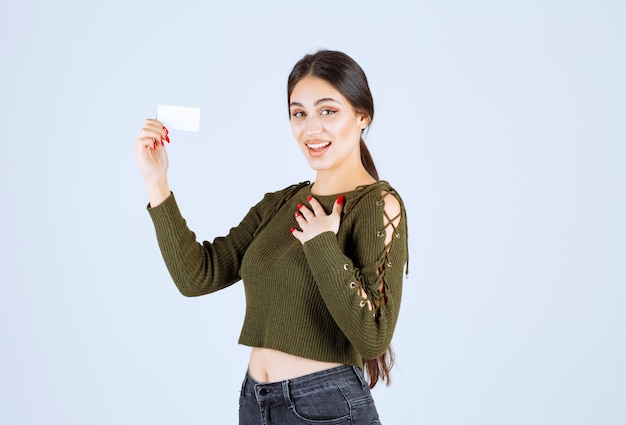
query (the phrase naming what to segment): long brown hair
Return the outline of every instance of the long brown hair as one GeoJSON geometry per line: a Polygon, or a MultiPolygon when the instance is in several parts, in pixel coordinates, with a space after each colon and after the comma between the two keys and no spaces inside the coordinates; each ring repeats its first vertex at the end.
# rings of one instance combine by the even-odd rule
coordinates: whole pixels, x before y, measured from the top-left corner
{"type": "MultiPolygon", "coordinates": [[[[359,65],[350,57],[343,52],[326,50],[322,50],[312,54],[308,54],[298,61],[289,75],[287,87],[288,101],[289,105],[292,92],[296,84],[304,77],[313,76],[324,80],[336,88],[349,102],[357,113],[365,114],[369,119],[370,125],[374,117],[374,102],[365,73],[359,65]]],[[[380,379],[390,384],[390,372],[394,362],[394,354],[390,345],[385,353],[375,359],[363,359],[365,370],[369,378],[369,385],[372,389],[380,379]]],[[[362,165],[374,179],[379,180],[379,176],[372,157],[361,135],[360,142],[360,152],[362,165]]]]}

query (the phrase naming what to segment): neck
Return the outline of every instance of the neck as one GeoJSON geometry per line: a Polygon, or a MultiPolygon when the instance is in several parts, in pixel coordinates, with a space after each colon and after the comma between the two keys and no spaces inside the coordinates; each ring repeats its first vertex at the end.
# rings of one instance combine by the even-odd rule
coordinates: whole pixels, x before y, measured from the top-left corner
{"type": "Polygon", "coordinates": [[[311,192],[318,195],[328,195],[339,194],[354,190],[357,186],[372,184],[376,181],[365,169],[360,163],[356,169],[332,170],[321,170],[316,173],[316,179],[313,185],[311,192]]]}

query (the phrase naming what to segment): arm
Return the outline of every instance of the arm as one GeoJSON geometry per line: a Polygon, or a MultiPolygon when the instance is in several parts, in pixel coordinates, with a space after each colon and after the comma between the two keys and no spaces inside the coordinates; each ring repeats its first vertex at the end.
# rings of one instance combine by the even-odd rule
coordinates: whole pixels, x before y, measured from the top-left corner
{"type": "Polygon", "coordinates": [[[167,178],[168,158],[164,141],[170,142],[168,131],[159,120],[147,119],[135,143],[135,152],[140,170],[143,176],[150,203],[149,211],[154,223],[160,248],[167,267],[175,283],[182,294],[188,296],[198,296],[219,290],[239,280],[239,271],[242,258],[250,242],[288,195],[303,184],[291,186],[282,191],[267,194],[261,202],[251,209],[239,225],[231,230],[228,236],[215,239],[212,243],[208,242],[198,243],[195,235],[187,226],[170,191],[167,178]]]}
{"type": "Polygon", "coordinates": [[[391,192],[383,191],[379,197],[385,201],[378,204],[369,197],[360,201],[366,204],[356,207],[352,214],[357,214],[349,244],[355,248],[345,254],[334,232],[328,231],[320,234],[304,243],[304,250],[320,292],[332,316],[345,335],[365,359],[373,359],[385,352],[391,341],[399,313],[404,267],[407,260],[406,221],[401,203],[391,192]]]}
{"type": "Polygon", "coordinates": [[[174,281],[181,293],[187,296],[199,295],[217,290],[234,282],[232,270],[235,266],[226,266],[227,258],[219,258],[209,243],[204,250],[202,245],[197,243],[194,234],[190,231],[181,215],[173,195],[170,191],[167,178],[168,164],[168,156],[163,141],[170,142],[168,131],[159,120],[146,119],[139,135],[134,144],[136,156],[149,199],[149,211],[154,223],[160,248],[167,267],[174,281]]]}
{"type": "Polygon", "coordinates": [[[266,194],[261,202],[251,208],[239,225],[231,229],[227,236],[215,238],[212,242],[205,241],[201,243],[196,241],[196,235],[188,227],[178,208],[173,193],[158,206],[148,209],[154,224],[160,249],[169,272],[179,291],[186,296],[199,296],[220,290],[240,280],[239,272],[243,255],[256,234],[273,210],[282,201],[283,191],[266,194]]]}

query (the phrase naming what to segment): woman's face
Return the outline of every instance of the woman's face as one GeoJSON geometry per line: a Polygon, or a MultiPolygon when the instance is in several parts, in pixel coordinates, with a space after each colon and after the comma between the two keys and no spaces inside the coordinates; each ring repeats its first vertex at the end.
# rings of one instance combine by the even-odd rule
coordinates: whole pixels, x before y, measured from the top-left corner
{"type": "Polygon", "coordinates": [[[331,171],[344,166],[353,166],[357,164],[361,164],[359,144],[362,131],[368,124],[369,120],[365,115],[356,113],[353,107],[341,93],[325,80],[314,77],[305,77],[296,84],[291,94],[290,101],[290,121],[293,134],[310,166],[317,171],[331,171]]]}

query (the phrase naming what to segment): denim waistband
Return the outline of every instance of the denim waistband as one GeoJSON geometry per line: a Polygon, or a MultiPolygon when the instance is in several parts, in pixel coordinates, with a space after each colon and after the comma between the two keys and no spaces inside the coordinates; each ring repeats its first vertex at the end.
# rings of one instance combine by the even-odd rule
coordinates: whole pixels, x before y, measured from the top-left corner
{"type": "Polygon", "coordinates": [[[258,382],[247,371],[242,387],[242,391],[250,395],[254,394],[259,402],[283,401],[286,398],[295,397],[321,389],[331,387],[338,387],[357,384],[363,388],[367,386],[362,370],[356,366],[341,365],[336,367],[295,378],[276,382],[258,382]]]}

